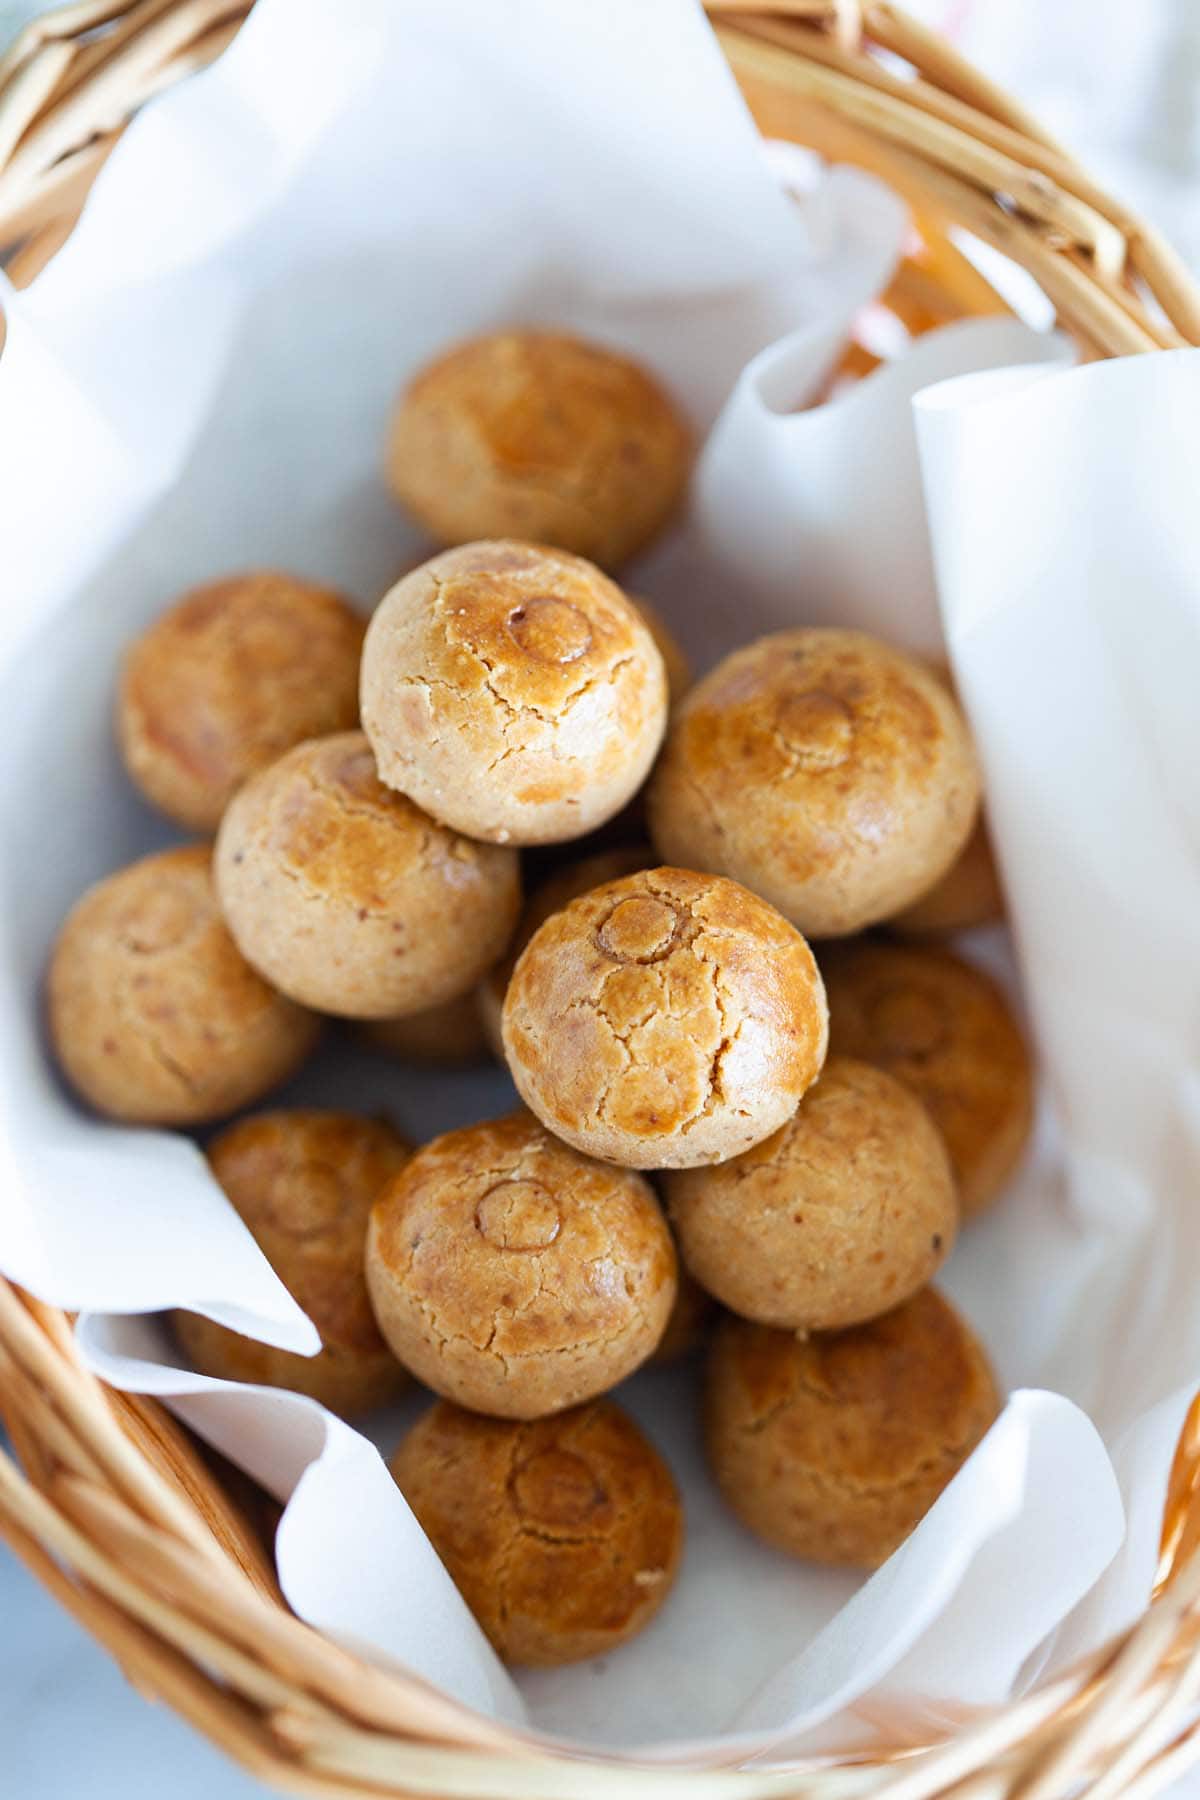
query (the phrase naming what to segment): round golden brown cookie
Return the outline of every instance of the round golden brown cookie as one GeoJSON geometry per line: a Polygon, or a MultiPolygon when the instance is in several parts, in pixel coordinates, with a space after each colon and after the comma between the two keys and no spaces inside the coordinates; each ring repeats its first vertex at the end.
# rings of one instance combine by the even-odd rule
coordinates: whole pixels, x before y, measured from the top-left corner
{"type": "Polygon", "coordinates": [[[382,785],[364,734],[354,731],[299,745],[240,789],[222,819],[215,854],[216,881],[227,922],[245,957],[285,993],[322,1011],[354,1018],[387,1018],[421,1010],[466,993],[505,950],[520,909],[518,860],[512,851],[473,842],[433,820],[407,799],[382,785]]]}
{"type": "Polygon", "coordinates": [[[396,498],[435,539],[448,546],[490,536],[534,539],[584,555],[605,567],[617,567],[654,537],[677,509],[686,487],[692,456],[691,433],[672,401],[649,374],[625,356],[567,335],[539,330],[508,330],[457,344],[419,372],[399,400],[391,422],[386,455],[386,477],[396,498]]]}
{"type": "Polygon", "coordinates": [[[551,1418],[519,1423],[482,1417],[440,1401],[408,1432],[390,1461],[391,1472],[464,1599],[501,1658],[512,1664],[549,1667],[605,1654],[639,1633],[659,1611],[674,1582],[682,1551],[684,1527],[681,1499],[666,1463],[624,1412],[609,1400],[597,1400],[551,1418]]]}
{"type": "Polygon", "coordinates": [[[806,941],[772,907],[731,880],[661,867],[632,875],[587,893],[547,920],[527,943],[509,983],[501,1021],[506,1058],[520,1094],[551,1131],[590,1154],[636,1168],[671,1168],[721,1161],[759,1142],[786,1121],[820,1070],[827,1046],[827,1010],[821,981],[806,941]]]}
{"type": "Polygon", "coordinates": [[[76,1091],[98,1112],[132,1123],[184,1126],[213,1121],[254,1102],[290,1076],[315,1046],[320,1021],[270,987],[243,957],[222,920],[213,883],[209,847],[197,844],[145,857],[94,885],[74,907],[59,932],[48,971],[47,993],[50,1040],[60,1067],[76,1091]]]}
{"type": "Polygon", "coordinates": [[[374,1049],[405,1062],[448,1067],[466,1066],[485,1060],[490,1048],[476,989],[454,999],[406,1016],[370,1021],[363,1026],[363,1038],[374,1049]]]}
{"type": "Polygon", "coordinates": [[[174,1314],[175,1333],[194,1367],[206,1375],[285,1388],[311,1396],[339,1414],[353,1416],[389,1402],[409,1383],[406,1373],[381,1338],[371,1310],[363,1267],[369,1208],[386,1181],[402,1167],[410,1152],[400,1135],[386,1122],[342,1113],[298,1110],[262,1113],[239,1122],[215,1138],[206,1151],[212,1172],[280,1278],[321,1335],[322,1349],[310,1358],[255,1341],[194,1313],[174,1314]]]}
{"type": "Polygon", "coordinates": [[[907,1538],[992,1424],[1001,1404],[986,1354],[967,1325],[940,1295],[928,1288],[906,1304],[868,1324],[809,1338],[727,1316],[719,1327],[710,1352],[705,1405],[706,1448],[711,1468],[727,1503],[753,1532],[782,1551],[817,1562],[874,1568],[907,1538]]]}
{"type": "Polygon", "coordinates": [[[645,780],[666,728],[667,690],[663,661],[637,610],[600,570],[568,553],[512,541],[492,541],[446,551],[401,580],[377,607],[366,636],[361,673],[361,715],[384,781],[457,830],[489,842],[534,845],[580,837],[618,812],[645,780]]]}
{"type": "Polygon", "coordinates": [[[702,1286],[733,1311],[748,1319],[786,1329],[837,1329],[868,1320],[906,1300],[928,1283],[950,1251],[959,1227],[955,1181],[942,1138],[922,1103],[884,1071],[848,1058],[832,1056],[787,1125],[747,1152],[715,1167],[673,1171],[663,1177],[669,1213],[684,1262],[702,1286]]]}
{"type": "Polygon", "coordinates": [[[446,1133],[418,1151],[378,1198],[371,1214],[366,1257],[367,1281],[379,1327],[401,1361],[437,1392],[473,1409],[502,1417],[533,1418],[566,1408],[614,1386],[650,1356],[662,1336],[676,1292],[676,1255],[662,1212],[649,1184],[631,1172],[596,1163],[558,1142],[526,1112],[446,1133]]]}
{"type": "Polygon", "coordinates": [[[301,740],[354,727],[358,716],[358,674],[365,623],[339,594],[274,569],[235,576],[189,591],[130,645],[124,660],[116,708],[118,739],[129,775],[147,799],[182,826],[202,832],[215,832],[226,804],[243,782],[301,740]]]}
{"type": "Polygon", "coordinates": [[[598,852],[555,871],[528,896],[517,929],[504,956],[484,978],[478,990],[478,1006],[487,1041],[497,1059],[504,1062],[501,1020],[505,994],[520,953],[543,922],[574,899],[596,887],[654,864],[653,852],[644,844],[598,852]]]}
{"type": "Polygon", "coordinates": [[[1005,900],[986,819],[981,815],[961,855],[936,885],[888,922],[890,929],[905,937],[943,936],[1001,921],[1005,913],[1005,900]]]}
{"type": "Polygon", "coordinates": [[[646,795],[651,838],[664,861],[726,874],[761,894],[810,937],[843,936],[896,913],[931,887],[959,856],[973,827],[979,804],[979,777],[969,733],[959,707],[924,663],[865,634],[839,629],[799,629],[762,638],[727,657],[687,695],[674,715],[663,752],[646,795]]]}
{"type": "Polygon", "coordinates": [[[868,940],[822,950],[821,965],[828,989],[833,1051],[876,1064],[901,1082],[924,1103],[947,1144],[963,1214],[969,1218],[986,1208],[999,1194],[1017,1166],[1029,1138],[1033,1114],[1033,1074],[1029,1051],[1009,1005],[995,982],[971,964],[941,948],[906,946],[868,940]]]}

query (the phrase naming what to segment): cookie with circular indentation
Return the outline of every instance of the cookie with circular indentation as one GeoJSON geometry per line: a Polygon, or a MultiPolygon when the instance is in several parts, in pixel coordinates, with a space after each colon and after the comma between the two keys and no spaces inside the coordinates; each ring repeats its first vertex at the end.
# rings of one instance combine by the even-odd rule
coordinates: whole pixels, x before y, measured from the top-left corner
{"type": "Polygon", "coordinates": [[[212,1172],[280,1278],[321,1335],[322,1349],[311,1358],[257,1342],[195,1313],[175,1312],[175,1332],[193,1367],[209,1376],[286,1388],[312,1397],[340,1414],[351,1416],[384,1404],[404,1389],[409,1379],[379,1334],[370,1306],[363,1267],[368,1210],[383,1186],[402,1166],[411,1152],[400,1136],[387,1122],[334,1112],[296,1110],[263,1113],[239,1122],[215,1138],[206,1151],[212,1172]]]}
{"type": "Polygon", "coordinates": [[[361,675],[361,715],[383,779],[442,821],[483,841],[532,845],[579,837],[617,813],[643,783],[661,741],[668,711],[663,661],[638,611],[609,579],[579,557],[529,544],[500,541],[471,544],[441,554],[400,581],[377,607],[366,636],[361,675]]]}
{"type": "Polygon", "coordinates": [[[186,828],[214,832],[228,801],[245,780],[301,740],[354,727],[358,714],[358,675],[365,624],[339,594],[279,571],[265,570],[239,575],[189,591],[130,646],[123,663],[116,713],[118,738],[129,776],[149,801],[186,828]]]}
{"type": "Polygon", "coordinates": [[[950,1251],[958,1231],[956,1184],[942,1138],[922,1103],[884,1071],[848,1058],[831,1056],[790,1121],[767,1141],[716,1167],[669,1172],[663,1179],[671,1221],[685,1263],[704,1288],[742,1317],[785,1329],[836,1329],[868,1320],[904,1301],[927,1284],[950,1251]]]}
{"type": "Polygon", "coordinates": [[[457,344],[419,372],[402,395],[390,423],[385,472],[392,491],[412,516],[441,543],[451,545],[491,536],[535,539],[585,556],[605,567],[617,567],[654,537],[677,509],[688,478],[692,452],[690,430],[664,390],[642,367],[611,350],[558,332],[510,329],[457,344]]]}
{"type": "Polygon", "coordinates": [[[522,1112],[445,1134],[422,1148],[381,1194],[372,1212],[367,1243],[367,1280],[379,1327],[399,1358],[435,1391],[477,1411],[527,1419],[565,1408],[615,1385],[651,1354],[662,1335],[677,1289],[675,1251],[657,1199],[640,1176],[586,1159],[549,1135],[529,1114],[522,1112]]]}
{"type": "Polygon", "coordinates": [[[777,1549],[820,1563],[876,1568],[908,1537],[995,1420],[1001,1401],[986,1354],[969,1327],[940,1295],[930,1288],[879,1319],[841,1332],[804,1336],[727,1316],[718,1329],[710,1353],[705,1396],[705,1434],[708,1459],[723,1496],[744,1524],[777,1549]]]}
{"type": "Polygon", "coordinates": [[[410,1064],[460,1067],[486,1060],[490,1045],[476,991],[472,991],[453,999],[405,1016],[371,1021],[362,1026],[365,1041],[373,1048],[410,1064]]]}
{"type": "Polygon", "coordinates": [[[502,1063],[504,1059],[501,1018],[505,994],[519,955],[541,924],[576,898],[612,880],[650,866],[655,859],[648,846],[640,845],[597,852],[559,869],[530,894],[506,954],[484,978],[479,987],[477,997],[479,1012],[490,1048],[502,1063]]]}
{"type": "Polygon", "coordinates": [[[877,1064],[902,1083],[923,1102],[946,1142],[964,1216],[971,1217],[991,1204],[1013,1173],[1028,1142],[1033,1116],[1033,1072],[1029,1051],[1012,1011],[996,983],[974,966],[942,948],[907,946],[869,941],[825,949],[820,962],[828,988],[834,1051],[877,1064]]]}
{"type": "Polygon", "coordinates": [[[933,885],[958,857],[973,827],[979,805],[979,777],[968,729],[955,701],[924,663],[862,633],[833,629],[805,629],[776,633],[736,651],[691,690],[677,710],[646,797],[651,837],[662,859],[728,875],[765,897],[809,936],[847,936],[900,910],[933,885]]]}
{"type": "Polygon", "coordinates": [[[811,953],[802,936],[765,902],[730,880],[661,867],[611,882],[574,901],[541,925],[519,958],[507,991],[501,1023],[507,1062],[521,1096],[552,1132],[592,1155],[639,1168],[689,1167],[734,1156],[779,1129],[820,1071],[828,1039],[825,994],[811,953]]]}
{"type": "Polygon", "coordinates": [[[222,820],[216,848],[216,880],[227,922],[245,957],[285,993],[322,1011],[355,1018],[388,1018],[422,1010],[467,992],[504,951],[519,913],[519,872],[515,852],[470,840],[438,823],[380,781],[364,734],[354,731],[301,744],[249,782],[235,797],[222,820]]]}
{"type": "Polygon", "coordinates": [[[415,1515],[487,1637],[505,1662],[549,1667],[604,1654],[637,1635],[659,1611],[674,1581],[682,1552],[684,1527],[681,1497],[663,1459],[624,1412],[611,1401],[597,1400],[550,1418],[521,1423],[481,1417],[440,1400],[405,1436],[388,1465],[415,1515]]]}
{"type": "Polygon", "coordinates": [[[47,975],[50,1044],[66,1077],[92,1108],[113,1118],[150,1125],[190,1125],[213,1121],[252,1103],[289,1077],[315,1046],[320,1021],[271,987],[243,957],[222,920],[213,883],[209,848],[198,844],[148,856],[94,885],[74,907],[58,934],[47,975]]]}

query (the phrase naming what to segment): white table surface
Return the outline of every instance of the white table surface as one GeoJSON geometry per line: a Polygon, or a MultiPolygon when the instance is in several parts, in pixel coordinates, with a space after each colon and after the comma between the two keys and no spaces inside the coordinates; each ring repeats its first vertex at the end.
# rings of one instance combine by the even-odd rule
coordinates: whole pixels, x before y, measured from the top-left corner
{"type": "MultiPolygon", "coordinates": [[[[1193,0],[1143,0],[1134,31],[1126,0],[1058,0],[1052,9],[1039,0],[907,0],[910,9],[952,32],[964,51],[1013,89],[1074,147],[1088,166],[1161,223],[1196,264],[1200,264],[1200,9],[1193,0]]],[[[40,1589],[14,1560],[0,1548],[0,1800],[127,1800],[134,1794],[182,1800],[260,1800],[264,1790],[214,1751],[166,1709],[149,1704],[128,1687],[115,1665],[40,1589]]],[[[35,0],[0,0],[0,48],[23,20],[43,9],[35,0]]],[[[1200,1800],[1200,1771],[1173,1790],[1174,1800],[1200,1800]]]]}

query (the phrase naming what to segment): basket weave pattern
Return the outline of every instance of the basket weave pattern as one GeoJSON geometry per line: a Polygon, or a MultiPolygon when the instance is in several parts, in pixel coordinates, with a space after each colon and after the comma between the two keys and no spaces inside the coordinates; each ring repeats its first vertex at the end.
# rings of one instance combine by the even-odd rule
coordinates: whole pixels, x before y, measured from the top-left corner
{"type": "MultiPolygon", "coordinates": [[[[157,1404],[106,1390],[80,1363],[67,1317],[0,1280],[0,1408],[21,1464],[0,1453],[0,1536],[115,1658],[140,1690],[167,1703],[279,1791],[316,1796],[477,1796],[481,1800],[652,1800],[657,1793],[693,1800],[891,1799],[1050,1800],[1085,1791],[1094,1800],[1147,1799],[1200,1759],[1200,1413],[1194,1407],[1179,1447],[1166,1510],[1159,1586],[1147,1615],[1125,1637],[1016,1703],[959,1720],[957,1731],[931,1743],[894,1725],[887,1745],[843,1763],[796,1762],[785,1771],[675,1771],[558,1754],[468,1711],[419,1681],[366,1665],[290,1615],[257,1537],[195,1445],[157,1404]]],[[[716,32],[760,129],[872,171],[909,201],[921,236],[885,299],[912,332],[958,317],[1004,310],[1004,303],[948,235],[958,226],[1029,270],[1089,359],[1200,343],[1200,289],[1162,238],[1104,192],[1021,108],[898,7],[847,0],[721,0],[708,6],[716,32]]],[[[136,108],[225,49],[250,8],[241,0],[80,0],[30,25],[0,60],[0,258],[15,286],[29,282],[66,241],[97,173],[136,108]]]]}

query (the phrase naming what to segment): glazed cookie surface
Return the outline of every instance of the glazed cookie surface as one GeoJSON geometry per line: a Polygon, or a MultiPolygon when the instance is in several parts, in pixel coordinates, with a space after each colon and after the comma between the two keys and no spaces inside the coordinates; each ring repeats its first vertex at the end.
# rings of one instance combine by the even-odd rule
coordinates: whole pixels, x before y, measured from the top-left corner
{"type": "Polygon", "coordinates": [[[782,1130],[743,1154],[714,1167],[670,1172],[663,1177],[668,1209],[684,1261],[701,1285],[738,1315],[779,1328],[833,1330],[868,1320],[908,1299],[930,1280],[952,1248],[958,1229],[958,1197],[944,1142],[925,1108],[900,1082],[869,1064],[834,1055],[782,1130]]]}
{"type": "Polygon", "coordinates": [[[513,1664],[548,1667],[602,1655],[637,1635],[659,1611],[674,1582],[682,1550],[684,1525],[681,1499],[667,1464],[624,1412],[609,1400],[597,1400],[551,1418],[519,1423],[478,1416],[440,1400],[405,1436],[390,1462],[391,1472],[468,1606],[502,1659],[513,1664]]]}
{"type": "Polygon", "coordinates": [[[227,802],[242,783],[301,740],[354,727],[358,716],[358,674],[365,623],[339,594],[275,569],[240,574],[190,591],[135,640],[124,659],[117,704],[117,733],[128,773],[147,799],[182,826],[202,832],[215,832],[227,802]]]}
{"type": "Polygon", "coordinates": [[[663,661],[638,611],[602,572],[574,555],[526,543],[492,540],[445,552],[403,578],[380,603],[368,628],[361,673],[361,715],[384,781],[454,828],[489,842],[534,845],[579,837],[614,815],[642,785],[661,741],[668,709],[663,661]]]}
{"type": "Polygon", "coordinates": [[[377,1199],[370,1220],[366,1264],[368,1285],[379,1326],[398,1357],[436,1392],[472,1409],[502,1417],[533,1418],[571,1406],[612,1386],[650,1356],[663,1333],[676,1294],[676,1255],[659,1203],[641,1176],[587,1159],[550,1136],[531,1115],[522,1112],[447,1133],[420,1149],[377,1199]]]}
{"type": "Polygon", "coordinates": [[[504,950],[519,914],[519,870],[514,852],[475,842],[439,824],[379,781],[364,734],[354,731],[301,744],[245,785],[227,809],[218,835],[215,867],[221,903],[231,931],[249,961],[290,996],[322,1011],[357,1018],[387,1018],[422,1010],[467,992],[504,950]]]}
{"type": "Polygon", "coordinates": [[[690,691],[677,710],[646,797],[651,837],[663,860],[729,875],[763,896],[804,932],[817,938],[847,935],[897,912],[932,887],[962,852],[978,812],[979,776],[968,729],[956,702],[923,662],[862,633],[835,629],[802,629],[773,634],[734,652],[690,691]]]}
{"type": "Polygon", "coordinates": [[[501,1021],[507,1062],[521,1096],[552,1132],[590,1154],[635,1168],[672,1168],[722,1161],[768,1136],[788,1118],[821,1069],[827,1041],[827,1009],[820,977],[806,941],[769,904],[725,878],[663,867],[634,874],[584,895],[547,920],[527,943],[509,983],[501,1021]]]}
{"type": "Polygon", "coordinates": [[[829,994],[833,1049],[875,1064],[899,1080],[923,1102],[945,1140],[956,1180],[961,1211],[969,1218],[993,1203],[1013,1173],[1028,1142],[1033,1120],[1033,1073],[1030,1054],[1013,1013],[996,983],[973,965],[941,948],[907,946],[869,940],[823,950],[821,964],[829,994]]]}
{"type": "Polygon", "coordinates": [[[332,1112],[298,1110],[269,1112],[247,1118],[220,1134],[206,1150],[212,1172],[286,1287],[320,1333],[323,1348],[311,1358],[252,1340],[197,1314],[176,1312],[175,1332],[196,1369],[210,1376],[282,1387],[312,1396],[334,1411],[350,1417],[385,1403],[404,1390],[409,1378],[382,1339],[370,1307],[363,1265],[369,1208],[383,1186],[403,1165],[411,1152],[397,1132],[385,1121],[332,1112]]]}
{"type": "Polygon", "coordinates": [[[727,1503],[753,1532],[782,1551],[817,1562],[876,1568],[907,1538],[989,1428],[999,1412],[1000,1399],[986,1355],[969,1327],[940,1295],[930,1288],[870,1324],[807,1338],[728,1316],[719,1327],[709,1356],[705,1425],[708,1460],[727,1503]]]}
{"type": "Polygon", "coordinates": [[[97,1112],[132,1123],[185,1126],[216,1120],[261,1098],[294,1072],[316,1044],[320,1021],[271,987],[242,956],[220,915],[208,847],[197,844],[150,855],[97,883],[73,908],[57,937],[48,972],[47,993],[50,1038],[57,1061],[73,1087],[97,1112]]]}
{"type": "Polygon", "coordinates": [[[625,356],[561,333],[510,330],[459,343],[420,371],[402,396],[392,418],[386,456],[387,478],[395,496],[438,542],[451,545],[489,536],[534,539],[587,556],[604,567],[616,567],[648,542],[671,517],[682,497],[691,464],[691,434],[671,400],[649,374],[625,356]]]}

